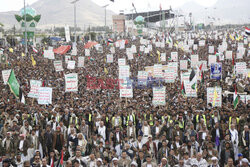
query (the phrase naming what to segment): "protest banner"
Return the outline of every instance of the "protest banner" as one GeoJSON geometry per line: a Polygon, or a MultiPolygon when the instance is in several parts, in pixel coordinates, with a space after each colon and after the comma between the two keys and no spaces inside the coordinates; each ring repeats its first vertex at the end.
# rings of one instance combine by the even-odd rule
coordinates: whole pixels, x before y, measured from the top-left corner
{"type": "Polygon", "coordinates": [[[44,50],[44,58],[53,59],[55,59],[53,50],[44,50]]]}
{"type": "Polygon", "coordinates": [[[154,77],[157,78],[163,78],[162,65],[163,64],[154,64],[154,77]]]}
{"type": "Polygon", "coordinates": [[[128,98],[132,98],[133,96],[133,91],[132,87],[130,88],[126,88],[120,89],[120,98],[123,97],[128,98]]]}
{"type": "Polygon", "coordinates": [[[154,106],[161,105],[165,105],[166,103],[166,94],[165,96],[166,92],[166,87],[164,86],[160,87],[153,87],[153,100],[152,102],[154,106]]]}
{"type": "Polygon", "coordinates": [[[69,60],[71,61],[68,61],[67,69],[75,69],[75,61],[69,60]]]}
{"type": "Polygon", "coordinates": [[[166,60],[166,53],[161,53],[161,57],[159,58],[161,58],[161,62],[165,62],[166,60]]]}
{"type": "MultiPolygon", "coordinates": [[[[176,77],[178,77],[178,62],[169,62],[167,66],[168,69],[170,69],[174,70],[175,76],[176,77]]],[[[164,68],[163,69],[164,71],[164,68]]]]}
{"type": "Polygon", "coordinates": [[[85,49],[85,56],[90,56],[90,50],[89,49],[85,49]]]}
{"type": "Polygon", "coordinates": [[[209,54],[214,54],[214,46],[209,46],[209,54]]]}
{"type": "Polygon", "coordinates": [[[38,98],[38,104],[46,104],[44,105],[52,104],[52,88],[46,87],[40,87],[38,90],[39,93],[38,98]]]}
{"type": "Polygon", "coordinates": [[[113,63],[113,54],[107,54],[107,63],[113,63]]]}
{"type": "Polygon", "coordinates": [[[195,89],[192,88],[192,85],[191,85],[189,80],[184,80],[184,85],[186,96],[187,97],[197,97],[197,95],[196,88],[197,90],[196,86],[197,88],[197,84],[195,84],[195,89]]]}
{"type": "Polygon", "coordinates": [[[191,55],[191,66],[192,68],[197,66],[198,64],[199,66],[199,56],[197,55],[191,55]]]}
{"type": "Polygon", "coordinates": [[[145,54],[149,53],[149,48],[145,47],[144,52],[145,54]]]}
{"type": "Polygon", "coordinates": [[[222,105],[222,88],[220,87],[208,87],[207,90],[207,105],[210,104],[212,104],[213,107],[221,107],[222,105]],[[216,90],[216,91],[214,90],[215,88],[216,90]]]}
{"type": "Polygon", "coordinates": [[[63,71],[62,62],[61,60],[57,61],[54,61],[54,67],[56,72],[63,71]]]}
{"type": "Polygon", "coordinates": [[[126,64],[126,59],[124,58],[119,58],[118,61],[118,66],[125,66],[126,64]]]}
{"type": "Polygon", "coordinates": [[[79,56],[81,57],[78,57],[78,65],[79,69],[80,67],[84,67],[84,62],[85,58],[83,56],[79,56]]]}
{"type": "Polygon", "coordinates": [[[127,54],[128,58],[128,60],[132,60],[133,58],[133,53],[131,52],[127,54]]]}
{"type": "Polygon", "coordinates": [[[39,96],[39,89],[42,85],[42,82],[38,80],[30,80],[30,92],[28,93],[28,97],[33,98],[38,98],[39,96]]]}
{"type": "Polygon", "coordinates": [[[199,43],[199,47],[204,46],[205,46],[205,40],[200,40],[199,43]]]}
{"type": "Polygon", "coordinates": [[[165,70],[164,75],[164,79],[166,83],[174,83],[176,76],[176,74],[174,70],[173,69],[169,69],[169,68],[165,70]]]}
{"type": "Polygon", "coordinates": [[[144,52],[145,46],[141,45],[139,50],[141,51],[139,52],[144,52]]]}
{"type": "Polygon", "coordinates": [[[127,65],[122,65],[124,66],[119,66],[119,79],[125,79],[129,78],[130,74],[130,67],[127,65]]]}
{"type": "Polygon", "coordinates": [[[211,64],[210,71],[210,78],[213,79],[220,80],[222,76],[222,64],[220,63],[214,63],[216,64],[211,64]]]}
{"type": "Polygon", "coordinates": [[[188,66],[187,61],[187,60],[180,60],[180,70],[187,70],[187,64],[188,66]]]}
{"type": "Polygon", "coordinates": [[[8,81],[11,71],[11,69],[7,70],[2,70],[2,76],[5,86],[8,82],[8,81]]]}
{"type": "Polygon", "coordinates": [[[66,74],[65,77],[65,92],[77,92],[78,90],[78,74],[76,73],[69,73],[71,74],[66,74]]]}
{"type": "Polygon", "coordinates": [[[232,51],[226,51],[226,57],[224,58],[232,60],[232,51]]]}
{"type": "Polygon", "coordinates": [[[137,53],[137,50],[135,45],[132,45],[131,48],[131,50],[133,54],[137,53]]]}
{"type": "Polygon", "coordinates": [[[178,52],[171,52],[171,60],[175,62],[178,62],[178,52]]]}
{"type": "Polygon", "coordinates": [[[243,74],[247,73],[247,69],[246,62],[236,62],[235,68],[236,74],[243,74]]]}

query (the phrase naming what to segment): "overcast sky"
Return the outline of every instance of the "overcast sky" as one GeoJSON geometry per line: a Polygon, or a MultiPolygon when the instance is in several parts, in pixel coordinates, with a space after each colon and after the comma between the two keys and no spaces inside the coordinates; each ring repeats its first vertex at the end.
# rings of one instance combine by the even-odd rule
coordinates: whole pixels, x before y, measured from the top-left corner
{"type": "MultiPolygon", "coordinates": [[[[136,8],[138,12],[142,11],[153,10],[159,10],[159,7],[161,3],[162,9],[169,9],[170,4],[171,5],[173,9],[174,8],[178,7],[189,1],[194,1],[201,5],[205,7],[207,7],[211,6],[216,3],[217,0],[114,0],[115,2],[113,3],[109,1],[111,0],[91,0],[93,1],[99,5],[103,5],[110,4],[108,8],[108,9],[112,10],[117,13],[121,10],[125,10],[125,13],[128,13],[132,8],[132,2],[134,3],[136,8]]],[[[20,10],[23,6],[23,0],[0,0],[0,12],[8,11],[13,10],[20,10]]],[[[31,4],[38,0],[26,0],[26,4],[31,4]]],[[[67,0],[65,1],[69,1],[71,0],[67,0]]],[[[85,0],[80,0],[83,1],[85,0]]]]}

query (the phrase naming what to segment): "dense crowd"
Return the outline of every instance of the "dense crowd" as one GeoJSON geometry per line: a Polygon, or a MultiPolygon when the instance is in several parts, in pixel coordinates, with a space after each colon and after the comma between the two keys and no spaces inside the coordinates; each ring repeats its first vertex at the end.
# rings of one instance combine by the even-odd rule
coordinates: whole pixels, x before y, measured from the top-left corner
{"type": "MultiPolygon", "coordinates": [[[[197,97],[184,97],[181,92],[180,70],[178,70],[178,76],[174,83],[162,83],[166,88],[166,106],[153,106],[152,101],[153,96],[152,87],[138,88],[133,88],[133,98],[120,98],[119,89],[103,89],[99,87],[95,89],[88,89],[89,79],[95,77],[98,85],[98,78],[105,82],[107,78],[118,79],[118,58],[126,58],[126,49],[115,48],[114,63],[106,63],[106,55],[110,53],[110,46],[103,42],[103,53],[98,53],[94,47],[90,49],[92,54],[85,58],[84,68],[67,69],[67,64],[63,61],[64,72],[56,72],[52,61],[43,57],[43,50],[49,47],[45,44],[37,48],[39,53],[33,53],[31,46],[26,57],[21,56],[25,49],[20,45],[3,47],[4,53],[8,55],[8,63],[1,66],[1,70],[13,69],[25,96],[26,104],[21,103],[11,92],[8,85],[4,85],[2,79],[0,85],[0,127],[1,131],[0,152],[2,166],[33,167],[60,166],[62,159],[64,167],[110,167],[148,167],[165,166],[187,167],[191,166],[204,167],[210,166],[217,167],[249,166],[249,102],[240,101],[235,110],[233,106],[233,94],[222,93],[222,107],[213,107],[211,103],[207,105],[207,98],[206,87],[220,86],[223,91],[234,92],[235,85],[239,93],[249,93],[249,78],[245,78],[241,75],[233,75],[232,60],[221,61],[223,67],[221,80],[210,80],[210,71],[204,71],[204,83],[198,82],[197,97]],[[39,105],[36,99],[27,98],[30,88],[30,79],[41,80],[44,86],[53,88],[53,97],[51,105],[39,105]],[[65,85],[64,74],[78,73],[78,93],[65,92],[65,85]],[[33,55],[37,66],[32,66],[30,55],[33,55]],[[9,47],[13,47],[14,53],[9,52],[9,47]],[[103,72],[105,67],[108,72],[103,72]]],[[[178,60],[190,60],[191,54],[198,54],[200,60],[208,60],[208,46],[213,45],[216,51],[222,42],[222,38],[215,39],[216,33],[204,35],[206,43],[204,47],[198,47],[197,51],[190,48],[190,52],[184,52],[182,48],[171,47],[166,43],[165,48],[156,48],[152,41],[162,41],[164,36],[156,36],[147,39],[153,44],[153,50],[149,55],[139,51],[140,45],[139,38],[133,40],[127,36],[128,41],[127,48],[134,44],[137,48],[137,52],[132,60],[127,60],[127,64],[130,66],[131,78],[137,78],[138,71],[144,71],[146,66],[152,66],[158,63],[157,51],[165,52],[168,58],[173,51],[178,51],[178,60]]],[[[233,57],[237,52],[237,43],[242,42],[226,38],[228,49],[233,51],[233,57]]],[[[84,44],[77,44],[77,56],[71,56],[71,60],[78,61],[78,56],[84,56],[84,44]]],[[[244,45],[247,49],[242,59],[235,59],[235,62],[246,62],[249,69],[249,56],[248,45],[244,45]]],[[[194,43],[198,44],[200,37],[192,35],[194,43]]],[[[64,60],[64,55],[55,55],[55,60],[64,60]]],[[[227,32],[223,31],[218,37],[226,37],[227,32]]],[[[167,62],[162,62],[163,66],[170,61],[167,57],[167,62]]],[[[183,34],[179,41],[185,39],[183,34]]],[[[173,44],[177,38],[173,36],[173,44]]]]}

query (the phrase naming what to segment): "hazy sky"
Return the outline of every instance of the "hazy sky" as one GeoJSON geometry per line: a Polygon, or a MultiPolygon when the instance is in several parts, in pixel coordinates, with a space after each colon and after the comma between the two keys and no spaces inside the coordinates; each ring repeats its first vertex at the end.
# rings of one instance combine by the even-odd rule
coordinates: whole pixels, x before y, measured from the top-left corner
{"type": "MultiPolygon", "coordinates": [[[[113,3],[109,0],[91,0],[100,5],[103,5],[110,4],[108,8],[108,9],[113,10],[113,11],[118,13],[120,9],[121,10],[125,10],[125,13],[128,13],[132,8],[132,2],[134,3],[138,12],[146,10],[159,10],[159,7],[161,3],[162,9],[169,9],[170,4],[171,5],[173,9],[174,8],[178,7],[189,1],[194,1],[203,6],[207,7],[211,6],[216,3],[217,0],[114,0],[115,2],[113,3]]],[[[20,10],[23,6],[23,0],[0,0],[0,12],[14,10],[20,10]]],[[[31,4],[38,0],[26,0],[26,4],[31,4]]],[[[69,1],[71,0],[67,0],[65,1],[69,1]]],[[[80,0],[83,1],[85,0],[80,0]]]]}

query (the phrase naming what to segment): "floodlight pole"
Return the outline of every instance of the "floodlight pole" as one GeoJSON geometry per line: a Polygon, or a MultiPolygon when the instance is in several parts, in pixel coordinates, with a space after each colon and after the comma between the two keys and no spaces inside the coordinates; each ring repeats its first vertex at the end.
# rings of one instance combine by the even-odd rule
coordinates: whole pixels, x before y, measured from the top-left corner
{"type": "Polygon", "coordinates": [[[106,26],[106,9],[108,5],[109,7],[109,4],[107,4],[104,6],[102,7],[105,8],[105,28],[106,26]]]}
{"type": "Polygon", "coordinates": [[[72,1],[71,4],[74,4],[74,41],[76,45],[76,2],[80,1],[78,0],[74,0],[76,1],[72,1]]]}
{"type": "Polygon", "coordinates": [[[25,56],[27,56],[27,30],[26,17],[26,5],[25,0],[24,1],[24,13],[25,27],[25,34],[24,32],[25,38],[25,56]]]}

